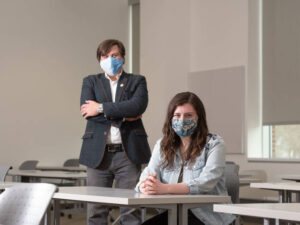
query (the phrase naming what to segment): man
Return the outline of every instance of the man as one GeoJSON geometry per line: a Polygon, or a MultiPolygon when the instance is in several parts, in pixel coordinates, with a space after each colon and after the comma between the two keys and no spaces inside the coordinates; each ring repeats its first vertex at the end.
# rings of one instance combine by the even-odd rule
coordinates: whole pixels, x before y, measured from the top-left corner
{"type": "MultiPolygon", "coordinates": [[[[145,77],[140,75],[127,74],[122,67],[125,61],[125,49],[122,43],[117,40],[110,39],[101,42],[97,50],[97,58],[104,73],[87,76],[83,81],[81,96],[81,114],[87,121],[85,133],[82,138],[83,142],[80,157],[80,163],[87,166],[88,186],[112,187],[114,179],[116,188],[133,189],[137,182],[140,174],[141,164],[148,163],[151,154],[145,130],[140,116],[145,112],[148,102],[148,92],[145,77]]],[[[108,208],[100,205],[88,204],[88,220],[90,225],[96,224],[98,225],[107,224],[108,208]]],[[[140,224],[140,221],[138,212],[128,213],[130,209],[126,208],[120,208],[121,218],[122,225],[131,225],[140,224]]]]}

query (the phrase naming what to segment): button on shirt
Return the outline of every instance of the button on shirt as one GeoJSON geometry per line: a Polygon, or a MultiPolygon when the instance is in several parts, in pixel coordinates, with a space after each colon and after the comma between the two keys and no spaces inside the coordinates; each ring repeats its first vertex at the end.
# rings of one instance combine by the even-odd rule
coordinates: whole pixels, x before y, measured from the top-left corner
{"type": "MultiPolygon", "coordinates": [[[[107,142],[109,144],[120,144],[122,143],[121,136],[119,128],[113,125],[112,125],[109,132],[108,131],[107,142]]],[[[117,79],[114,81],[113,82],[105,72],[105,77],[110,81],[110,85],[112,100],[112,102],[115,102],[116,92],[118,84],[118,81],[122,73],[122,70],[119,74],[115,75],[117,79]]]]}

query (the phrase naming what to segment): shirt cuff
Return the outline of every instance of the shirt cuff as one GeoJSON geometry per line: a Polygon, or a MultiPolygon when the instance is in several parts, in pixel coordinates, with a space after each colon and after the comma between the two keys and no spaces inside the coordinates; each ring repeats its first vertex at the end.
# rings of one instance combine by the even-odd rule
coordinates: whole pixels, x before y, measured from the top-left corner
{"type": "Polygon", "coordinates": [[[186,184],[190,191],[189,193],[192,195],[198,194],[199,193],[198,186],[193,185],[185,183],[185,186],[186,184]]]}

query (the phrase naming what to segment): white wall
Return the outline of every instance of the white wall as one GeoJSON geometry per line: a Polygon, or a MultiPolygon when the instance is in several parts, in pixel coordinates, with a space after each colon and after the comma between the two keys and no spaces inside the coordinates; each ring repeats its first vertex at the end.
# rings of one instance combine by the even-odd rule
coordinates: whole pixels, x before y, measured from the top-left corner
{"type": "Polygon", "coordinates": [[[227,159],[239,163],[241,170],[250,169],[261,169],[266,171],[269,180],[280,180],[279,174],[287,173],[294,173],[300,169],[300,164],[273,162],[269,163],[248,161],[246,151],[253,152],[255,156],[261,152],[261,80],[259,75],[258,28],[258,0],[245,1],[233,0],[222,1],[218,0],[189,0],[185,1],[175,0],[154,0],[150,1],[141,0],[141,73],[146,74],[149,88],[150,103],[144,118],[146,128],[149,134],[151,147],[160,136],[167,105],[171,98],[176,93],[187,89],[187,73],[192,72],[239,66],[245,66],[246,70],[245,107],[244,113],[245,123],[245,154],[233,154],[227,155],[227,159]]]}
{"type": "Polygon", "coordinates": [[[85,122],[82,118],[79,111],[79,101],[81,89],[81,84],[83,77],[100,71],[96,56],[96,50],[100,41],[109,38],[117,38],[123,41],[126,46],[128,42],[128,4],[126,0],[118,1],[94,0],[85,1],[77,0],[29,0],[25,1],[9,0],[2,0],[0,10],[0,100],[1,104],[0,119],[0,148],[1,154],[0,163],[17,166],[26,159],[38,159],[44,164],[61,165],[65,159],[79,156],[81,144],[81,137],[84,131],[85,122]]]}
{"type": "Polygon", "coordinates": [[[248,5],[247,1],[231,0],[222,1],[218,0],[206,1],[208,0],[192,0],[190,3],[191,12],[190,17],[190,39],[189,43],[190,49],[190,72],[209,70],[243,65],[247,64],[248,18],[248,5]]]}
{"type": "MultiPolygon", "coordinates": [[[[34,1],[2,0],[0,10],[0,100],[1,104],[0,119],[0,145],[1,157],[0,162],[16,166],[25,159],[38,159],[43,163],[60,165],[66,158],[78,157],[85,123],[79,112],[79,99],[82,78],[89,74],[96,73],[100,70],[94,54],[100,41],[110,37],[121,39],[127,47],[128,27],[128,8],[127,1],[92,0],[83,2],[79,0],[51,1],[46,0],[34,1]],[[110,12],[115,12],[112,17],[110,12]]],[[[167,105],[173,95],[187,89],[187,73],[243,65],[247,68],[245,97],[246,107],[245,111],[246,125],[246,151],[261,152],[260,137],[261,114],[260,109],[260,84],[257,45],[257,18],[251,14],[248,21],[248,10],[257,10],[258,0],[245,1],[235,0],[207,0],[141,0],[141,59],[140,71],[147,77],[150,101],[146,112],[143,117],[152,147],[160,135],[167,105]]],[[[238,162],[242,169],[265,169],[270,180],[278,180],[280,173],[294,173],[299,170],[300,165],[292,163],[276,163],[248,162],[246,154],[228,155],[226,159],[238,162]]]]}
{"type": "Polygon", "coordinates": [[[225,2],[221,1],[190,0],[186,1],[177,0],[151,1],[141,0],[141,72],[147,75],[150,100],[150,104],[144,117],[152,146],[161,135],[161,130],[165,115],[167,104],[176,93],[187,90],[187,77],[190,72],[209,70],[247,65],[247,39],[248,35],[247,30],[247,8],[248,10],[247,1],[230,0],[225,2]]]}
{"type": "MultiPolygon", "coordinates": [[[[208,125],[212,133],[216,133],[222,136],[227,143],[227,152],[234,153],[240,153],[245,151],[245,105],[244,96],[245,70],[236,68],[245,68],[247,64],[248,22],[248,6],[247,1],[230,0],[225,1],[213,0],[215,1],[200,0],[192,0],[190,6],[191,10],[190,19],[190,66],[189,71],[195,73],[199,74],[198,83],[189,85],[188,88],[196,93],[201,98],[204,103],[206,108],[208,125]],[[197,85],[200,90],[196,90],[197,85]],[[205,80],[208,82],[200,82],[205,80]]],[[[189,83],[195,83],[198,79],[194,79],[189,83]]]]}
{"type": "Polygon", "coordinates": [[[141,74],[146,75],[149,92],[149,104],[146,112],[143,118],[145,125],[149,137],[150,145],[153,146],[155,142],[161,135],[162,126],[165,118],[166,107],[171,98],[178,92],[186,90],[187,86],[187,82],[186,77],[188,72],[189,62],[189,42],[187,41],[189,37],[189,13],[190,9],[188,1],[174,0],[154,0],[148,1],[141,1],[141,48],[141,63],[140,68],[141,74]]]}

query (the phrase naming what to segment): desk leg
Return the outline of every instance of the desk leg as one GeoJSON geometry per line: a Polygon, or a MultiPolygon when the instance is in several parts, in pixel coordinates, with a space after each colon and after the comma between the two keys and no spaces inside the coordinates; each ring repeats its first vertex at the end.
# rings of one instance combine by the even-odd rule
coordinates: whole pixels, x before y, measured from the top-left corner
{"type": "Polygon", "coordinates": [[[81,184],[81,180],[79,179],[75,179],[71,181],[74,181],[75,186],[83,186],[81,184]]]}
{"type": "Polygon", "coordinates": [[[299,204],[300,200],[300,193],[298,192],[296,192],[296,202],[298,202],[299,204]]]}
{"type": "Polygon", "coordinates": [[[15,182],[22,182],[22,178],[21,180],[22,177],[18,175],[13,175],[12,181],[15,182]]]}
{"type": "Polygon", "coordinates": [[[292,192],[288,191],[286,191],[286,202],[291,203],[292,201],[292,192]]]}
{"type": "Polygon", "coordinates": [[[51,212],[50,205],[51,205],[50,203],[47,209],[46,213],[44,217],[44,225],[50,225],[51,223],[51,212]]]}
{"type": "Polygon", "coordinates": [[[60,225],[60,200],[56,199],[54,199],[54,225],[60,225]]]}
{"type": "MultiPolygon", "coordinates": [[[[287,203],[291,203],[292,201],[292,192],[290,191],[285,191],[286,193],[286,201],[287,203]]],[[[292,225],[292,223],[291,222],[287,222],[287,225],[292,225]]]]}
{"type": "Polygon", "coordinates": [[[270,223],[270,219],[264,218],[264,225],[269,225],[270,223]]]}
{"type": "Polygon", "coordinates": [[[19,181],[19,177],[15,175],[12,175],[12,181],[14,182],[18,182],[19,181]]]}
{"type": "Polygon", "coordinates": [[[284,191],[283,190],[279,190],[279,203],[283,203],[285,201],[284,196],[284,191]]]}
{"type": "MultiPolygon", "coordinates": [[[[282,203],[287,202],[287,195],[286,191],[282,190],[279,190],[279,203],[282,203]]],[[[275,219],[275,225],[279,225],[279,219],[275,219]]],[[[264,221],[266,220],[265,218],[264,221]]]]}
{"type": "Polygon", "coordinates": [[[19,176],[21,177],[20,180],[21,182],[26,183],[30,183],[30,177],[24,176],[19,176]]]}
{"type": "MultiPolygon", "coordinates": [[[[140,208],[146,207],[153,208],[165,209],[168,210],[168,225],[177,225],[177,204],[154,204],[150,205],[140,205],[140,208]]],[[[184,225],[186,225],[185,223],[184,225]]]]}
{"type": "Polygon", "coordinates": [[[141,221],[142,223],[145,222],[146,218],[146,208],[143,207],[139,210],[141,210],[141,221]]]}
{"type": "Polygon", "coordinates": [[[175,205],[171,207],[168,210],[168,225],[176,225],[177,223],[177,205],[175,205]]]}
{"type": "Polygon", "coordinates": [[[189,207],[187,205],[183,204],[179,204],[178,207],[178,208],[179,224],[177,225],[184,225],[188,224],[188,211],[189,207]]]}

